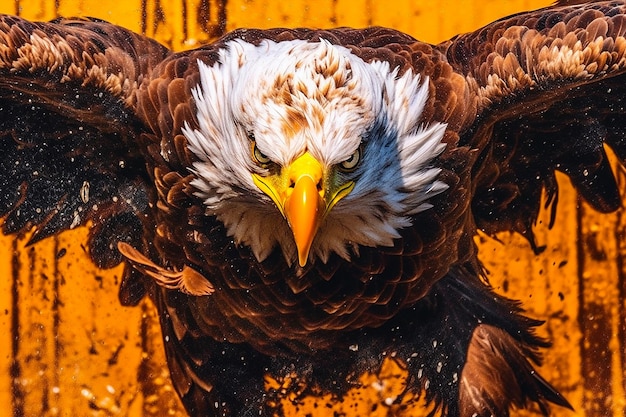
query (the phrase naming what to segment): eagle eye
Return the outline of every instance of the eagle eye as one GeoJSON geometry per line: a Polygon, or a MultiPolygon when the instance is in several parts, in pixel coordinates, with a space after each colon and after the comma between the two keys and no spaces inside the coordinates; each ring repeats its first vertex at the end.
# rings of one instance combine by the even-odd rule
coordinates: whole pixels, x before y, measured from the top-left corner
{"type": "Polygon", "coordinates": [[[271,159],[258,149],[256,142],[253,136],[252,137],[251,145],[252,151],[252,155],[255,162],[264,167],[265,167],[272,162],[271,159]]]}
{"type": "Polygon", "coordinates": [[[361,156],[362,150],[360,145],[355,151],[349,158],[343,161],[339,164],[339,168],[344,172],[353,172],[357,167],[361,160],[361,156]]]}

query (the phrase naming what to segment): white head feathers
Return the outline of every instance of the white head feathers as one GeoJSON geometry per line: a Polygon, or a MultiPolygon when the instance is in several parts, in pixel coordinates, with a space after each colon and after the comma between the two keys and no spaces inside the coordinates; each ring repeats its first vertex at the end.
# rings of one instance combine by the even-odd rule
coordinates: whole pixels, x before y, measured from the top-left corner
{"type": "Polygon", "coordinates": [[[273,203],[252,181],[252,173],[264,174],[264,170],[251,158],[251,136],[260,151],[280,167],[287,166],[307,150],[328,170],[342,179],[356,182],[354,189],[329,212],[319,229],[311,249],[311,258],[325,261],[333,251],[348,259],[361,246],[390,246],[402,228],[411,226],[411,216],[430,207],[428,198],[446,189],[446,185],[436,179],[440,170],[433,166],[433,160],[445,149],[442,140],[446,125],[441,123],[422,125],[421,115],[428,96],[428,81],[409,71],[401,76],[385,62],[366,63],[346,48],[323,41],[311,42],[299,40],[276,43],[264,40],[257,46],[235,39],[221,50],[219,62],[210,67],[199,62],[201,82],[193,92],[197,107],[198,129],[183,128],[190,149],[200,160],[192,167],[197,179],[192,182],[206,206],[207,214],[217,216],[238,243],[250,246],[257,258],[262,261],[278,244],[289,263],[296,259],[295,245],[287,223],[273,203]],[[362,162],[353,173],[334,172],[334,167],[351,156],[360,145],[363,149],[362,162]]]}

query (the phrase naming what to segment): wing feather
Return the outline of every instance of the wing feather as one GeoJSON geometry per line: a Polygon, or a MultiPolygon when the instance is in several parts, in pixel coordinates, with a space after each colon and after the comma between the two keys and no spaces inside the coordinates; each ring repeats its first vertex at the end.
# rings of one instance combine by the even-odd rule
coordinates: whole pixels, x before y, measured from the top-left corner
{"type": "Polygon", "coordinates": [[[626,5],[619,1],[575,5],[554,7],[517,15],[497,21],[475,32],[459,36],[439,46],[455,70],[463,74],[478,98],[477,115],[470,128],[461,133],[460,143],[479,150],[474,169],[474,187],[473,210],[478,226],[490,233],[505,230],[514,230],[527,236],[533,243],[532,228],[540,209],[542,188],[547,191],[549,206],[557,202],[556,170],[566,173],[582,196],[595,208],[604,212],[616,210],[622,203],[604,146],[608,143],[623,161],[626,154],[625,139],[626,55],[626,5]]]}
{"type": "Polygon", "coordinates": [[[154,66],[169,54],[168,50],[154,41],[105,22],[86,19],[60,19],[50,22],[30,22],[14,16],[0,16],[0,141],[3,154],[0,163],[0,180],[3,184],[3,192],[0,198],[0,215],[4,217],[3,233],[23,233],[34,228],[30,241],[34,242],[61,231],[79,226],[89,221],[93,222],[89,243],[92,258],[100,266],[110,267],[122,261],[115,249],[117,240],[124,240],[140,247],[140,231],[153,194],[150,178],[145,168],[145,161],[137,140],[143,124],[134,116],[135,94],[141,83],[148,79],[154,66]]]}

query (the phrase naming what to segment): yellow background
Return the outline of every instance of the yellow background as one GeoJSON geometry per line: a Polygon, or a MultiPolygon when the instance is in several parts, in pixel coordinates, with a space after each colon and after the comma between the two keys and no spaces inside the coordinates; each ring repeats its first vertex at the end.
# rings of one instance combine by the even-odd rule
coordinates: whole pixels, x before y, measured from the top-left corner
{"type": "MultiPolygon", "coordinates": [[[[82,228],[47,240],[33,247],[25,247],[24,240],[0,237],[0,416],[156,416],[184,415],[168,380],[157,321],[149,302],[134,308],[120,308],[117,298],[120,270],[98,271],[88,260],[82,245],[87,233],[82,228]]],[[[548,247],[542,255],[534,256],[523,238],[502,233],[497,241],[479,235],[481,255],[491,273],[490,280],[500,292],[522,301],[532,316],[548,321],[540,332],[556,343],[546,354],[542,374],[565,394],[577,411],[554,409],[554,416],[623,417],[626,413],[624,360],[625,330],[626,258],[624,212],[601,216],[580,203],[563,177],[557,226],[548,233],[545,215],[537,226],[538,241],[548,247]]],[[[424,41],[437,42],[511,13],[548,5],[550,0],[425,0],[421,1],[335,0],[312,1],[258,0],[233,0],[218,2],[211,0],[0,0],[0,12],[20,15],[31,20],[47,20],[59,16],[95,16],[152,36],[174,49],[194,47],[221,32],[239,27],[312,26],[318,27],[384,25],[403,30],[424,41]]],[[[368,382],[381,378],[386,390],[352,391],[343,404],[332,404],[337,411],[370,409],[372,403],[399,392],[403,373],[389,364],[379,376],[369,376],[368,382]]],[[[317,415],[332,416],[326,405],[327,399],[317,399],[317,415]]],[[[374,416],[384,416],[401,411],[380,406],[374,416]]],[[[354,415],[367,415],[364,410],[354,415]]]]}

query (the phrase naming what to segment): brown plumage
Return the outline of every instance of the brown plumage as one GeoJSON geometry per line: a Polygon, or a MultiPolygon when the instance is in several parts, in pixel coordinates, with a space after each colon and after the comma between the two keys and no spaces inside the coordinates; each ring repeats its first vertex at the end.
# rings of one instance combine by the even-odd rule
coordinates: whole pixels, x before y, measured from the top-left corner
{"type": "Polygon", "coordinates": [[[617,1],[556,6],[507,18],[435,46],[386,28],[314,30],[302,29],[238,30],[207,46],[176,54],[148,39],[102,21],[61,19],[37,24],[9,15],[0,19],[0,139],[2,143],[0,210],[4,233],[20,233],[34,228],[33,242],[91,221],[89,248],[92,259],[103,268],[126,262],[120,297],[124,304],[135,304],[147,293],[159,309],[172,380],[190,415],[269,415],[282,412],[275,401],[285,394],[263,391],[265,373],[282,379],[298,373],[298,394],[331,392],[340,396],[364,372],[377,370],[385,355],[393,354],[409,371],[408,391],[421,391],[448,416],[508,416],[511,406],[524,407],[534,402],[547,416],[548,402],[569,405],[533,368],[546,342],[533,335],[538,322],[524,317],[517,303],[495,295],[485,282],[473,239],[477,229],[492,233],[509,229],[523,234],[534,244],[532,232],[544,188],[553,207],[557,200],[556,169],[566,173],[585,199],[600,211],[614,211],[620,204],[619,193],[602,144],[609,144],[623,162],[626,157],[625,87],[626,3],[617,1]],[[336,195],[315,227],[311,249],[301,250],[295,222],[271,190],[291,165],[278,163],[277,149],[307,138],[305,153],[331,159],[323,150],[343,151],[351,134],[349,128],[371,118],[348,157],[322,167],[331,180],[318,182],[321,198],[336,195]],[[260,77],[257,84],[237,84],[238,77],[259,75],[246,65],[259,50],[280,54],[278,64],[294,62],[287,72],[260,77]],[[367,177],[367,167],[385,158],[379,174],[398,168],[400,186],[367,177]],[[219,160],[219,147],[238,149],[237,134],[244,135],[244,159],[219,160]],[[348,205],[367,178],[376,185],[362,199],[368,209],[348,205]],[[381,95],[362,94],[358,76],[363,69],[381,95]],[[315,126],[340,127],[347,138],[320,138],[315,126]],[[314,87],[297,78],[301,67],[313,68],[314,87]],[[354,122],[333,124],[332,119],[355,111],[363,111],[354,122]],[[230,105],[214,98],[230,87],[247,99],[225,93],[230,105]],[[233,183],[241,166],[251,167],[245,182],[233,183]],[[370,102],[382,105],[384,117],[365,110],[370,102]],[[237,120],[219,119],[220,112],[241,116],[237,120]],[[212,176],[216,171],[223,172],[224,186],[212,176]],[[359,216],[341,223],[352,208],[359,216]],[[278,146],[268,147],[272,135],[280,137],[278,146]],[[411,142],[425,130],[422,146],[411,142]],[[318,58],[298,58],[309,51],[318,58]]]}

